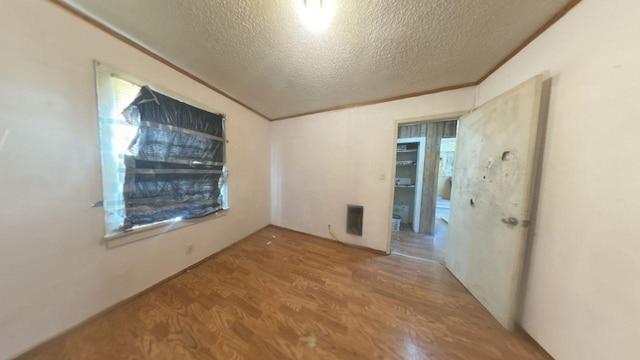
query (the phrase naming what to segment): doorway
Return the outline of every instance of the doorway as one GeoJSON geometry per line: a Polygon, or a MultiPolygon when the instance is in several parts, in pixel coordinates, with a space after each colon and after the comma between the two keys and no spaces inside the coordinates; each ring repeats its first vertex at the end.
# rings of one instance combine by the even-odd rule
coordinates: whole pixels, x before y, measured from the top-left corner
{"type": "Polygon", "coordinates": [[[395,153],[395,177],[393,203],[393,213],[390,252],[394,254],[424,260],[443,262],[447,239],[451,189],[455,159],[455,153],[457,126],[457,119],[444,120],[398,125],[395,153]]]}

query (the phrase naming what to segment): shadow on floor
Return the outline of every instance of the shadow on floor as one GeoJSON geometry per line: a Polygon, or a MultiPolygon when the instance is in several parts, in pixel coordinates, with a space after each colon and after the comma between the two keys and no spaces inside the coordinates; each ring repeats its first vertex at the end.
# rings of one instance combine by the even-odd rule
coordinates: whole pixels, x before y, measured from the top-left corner
{"type": "Polygon", "coordinates": [[[445,200],[439,197],[436,206],[436,215],[435,230],[433,235],[428,235],[412,232],[410,226],[403,226],[401,231],[392,231],[391,238],[391,253],[414,258],[439,262],[444,262],[444,255],[446,244],[450,204],[449,200],[445,200]]]}

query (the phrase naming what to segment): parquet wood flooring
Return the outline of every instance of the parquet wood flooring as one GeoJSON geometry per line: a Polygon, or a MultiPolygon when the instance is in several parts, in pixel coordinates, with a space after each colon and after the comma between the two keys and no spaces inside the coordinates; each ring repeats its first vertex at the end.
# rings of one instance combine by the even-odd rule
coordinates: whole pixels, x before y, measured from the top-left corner
{"type": "Polygon", "coordinates": [[[422,259],[443,263],[445,254],[447,233],[447,224],[438,219],[435,224],[435,230],[434,235],[427,235],[410,231],[391,231],[391,253],[399,255],[406,255],[422,259]]]}
{"type": "Polygon", "coordinates": [[[385,256],[273,227],[268,227],[216,255],[204,263],[107,313],[23,355],[21,359],[373,359],[545,359],[524,335],[505,331],[442,265],[393,255],[385,256]]]}

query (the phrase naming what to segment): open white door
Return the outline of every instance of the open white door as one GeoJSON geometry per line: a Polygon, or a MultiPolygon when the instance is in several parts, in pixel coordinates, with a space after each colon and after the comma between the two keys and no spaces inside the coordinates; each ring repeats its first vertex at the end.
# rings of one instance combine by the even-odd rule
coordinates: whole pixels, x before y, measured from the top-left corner
{"type": "Polygon", "coordinates": [[[542,87],[542,76],[537,76],[474,110],[460,119],[453,179],[446,259],[446,266],[493,315],[505,328],[513,329],[524,252],[529,222],[538,151],[537,146],[542,87]]]}

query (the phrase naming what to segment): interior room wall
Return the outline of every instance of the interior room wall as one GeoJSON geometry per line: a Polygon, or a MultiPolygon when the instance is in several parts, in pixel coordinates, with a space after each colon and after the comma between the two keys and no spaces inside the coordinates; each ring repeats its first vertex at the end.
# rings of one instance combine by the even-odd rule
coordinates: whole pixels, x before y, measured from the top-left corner
{"type": "Polygon", "coordinates": [[[640,49],[638,45],[640,2],[629,0],[600,1],[584,0],[478,87],[478,105],[483,103],[538,73],[546,73],[551,79],[550,107],[535,231],[526,280],[522,325],[555,359],[637,359],[640,334],[640,260],[640,240],[637,216],[640,212],[640,168],[637,164],[640,157],[640,119],[637,106],[640,88],[640,49]]]}
{"type": "Polygon", "coordinates": [[[429,116],[469,110],[473,104],[475,92],[473,87],[372,105],[322,113],[273,122],[271,130],[272,164],[272,224],[331,239],[328,227],[330,223],[337,240],[386,252],[390,231],[392,198],[394,139],[396,120],[414,118],[418,120],[429,116]],[[364,205],[363,237],[347,234],[345,227],[347,204],[364,205]]]}
{"type": "Polygon", "coordinates": [[[270,218],[270,127],[268,121],[88,24],[47,1],[6,0],[2,2],[0,42],[0,169],[0,325],[0,358],[9,358],[78,323],[106,308],[156,283],[269,224],[270,218]],[[93,62],[94,58],[182,96],[226,113],[227,119],[230,211],[228,215],[109,250],[101,242],[103,234],[102,210],[90,206],[101,198],[101,180],[93,62]],[[186,246],[192,243],[195,247],[193,253],[186,255],[186,246]]]}

